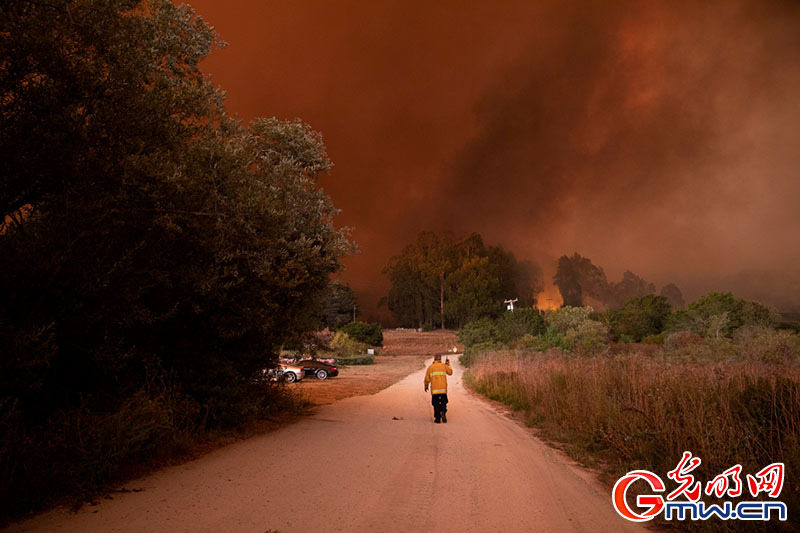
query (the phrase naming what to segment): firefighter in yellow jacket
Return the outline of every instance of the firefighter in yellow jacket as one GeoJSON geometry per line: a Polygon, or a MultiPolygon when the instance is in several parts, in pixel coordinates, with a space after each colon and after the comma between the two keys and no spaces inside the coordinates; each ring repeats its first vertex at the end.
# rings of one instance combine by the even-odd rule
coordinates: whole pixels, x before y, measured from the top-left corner
{"type": "Polygon", "coordinates": [[[429,366],[426,372],[424,382],[424,389],[427,392],[430,385],[432,396],[432,402],[434,409],[434,423],[447,422],[446,413],[448,400],[447,395],[447,375],[452,375],[453,371],[450,365],[449,357],[443,364],[441,361],[441,355],[437,354],[434,358],[434,362],[429,366]]]}

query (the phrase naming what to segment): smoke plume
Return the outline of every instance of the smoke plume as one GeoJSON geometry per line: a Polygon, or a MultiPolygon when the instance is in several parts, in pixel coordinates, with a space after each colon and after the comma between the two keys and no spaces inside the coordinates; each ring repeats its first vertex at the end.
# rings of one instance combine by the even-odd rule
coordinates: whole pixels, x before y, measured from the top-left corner
{"type": "Polygon", "coordinates": [[[791,1],[753,0],[706,2],[630,1],[608,2],[586,0],[522,2],[266,2],[252,0],[230,3],[196,0],[191,2],[231,45],[213,54],[204,66],[228,92],[228,107],[246,119],[256,116],[301,117],[323,133],[336,169],[322,182],[342,211],[340,223],[354,227],[361,254],[350,260],[344,277],[360,294],[362,307],[369,308],[388,288],[380,268],[421,230],[482,233],[487,243],[504,245],[520,258],[538,260],[548,277],[555,272],[555,258],[576,251],[602,265],[613,280],[629,269],[660,286],[674,281],[689,300],[709,290],[726,290],[788,309],[800,303],[800,75],[800,4],[791,1]]]}

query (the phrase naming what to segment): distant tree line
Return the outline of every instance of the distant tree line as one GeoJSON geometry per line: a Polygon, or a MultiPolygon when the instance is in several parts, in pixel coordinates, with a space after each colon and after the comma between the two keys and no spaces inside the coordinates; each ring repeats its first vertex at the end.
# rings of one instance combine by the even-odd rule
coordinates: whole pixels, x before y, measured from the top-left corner
{"type": "Polygon", "coordinates": [[[518,306],[531,307],[535,302],[535,297],[543,288],[542,272],[538,265],[529,261],[517,261],[513,253],[496,246],[486,246],[479,234],[474,233],[460,241],[447,234],[441,235],[431,232],[421,232],[415,241],[404,248],[400,254],[391,258],[383,271],[392,283],[388,296],[383,300],[393,314],[399,325],[406,327],[430,328],[459,327],[472,320],[487,316],[496,317],[504,310],[504,299],[518,298],[518,306]]]}
{"type": "MultiPolygon", "coordinates": [[[[619,308],[630,299],[656,293],[656,286],[628,270],[624,272],[622,281],[615,283],[609,282],[604,271],[601,267],[594,265],[590,259],[575,253],[571,256],[565,255],[559,258],[556,273],[553,279],[562,297],[564,306],[582,307],[587,297],[592,298],[608,309],[619,308]]],[[[682,307],[685,303],[680,289],[674,283],[670,283],[661,288],[660,295],[665,297],[671,307],[682,307]]]]}
{"type": "MultiPolygon", "coordinates": [[[[352,250],[346,234],[332,224],[337,210],[317,186],[317,176],[332,167],[319,134],[301,122],[259,118],[246,125],[226,113],[222,94],[197,67],[219,41],[213,30],[187,7],[166,1],[6,0],[0,10],[0,339],[0,512],[22,512],[51,493],[108,478],[121,463],[144,460],[182,431],[236,425],[247,418],[274,411],[276,398],[252,383],[255,371],[274,362],[281,346],[318,325],[322,298],[339,266],[341,257],[352,250]]],[[[344,308],[327,310],[340,323],[344,308]]]]}

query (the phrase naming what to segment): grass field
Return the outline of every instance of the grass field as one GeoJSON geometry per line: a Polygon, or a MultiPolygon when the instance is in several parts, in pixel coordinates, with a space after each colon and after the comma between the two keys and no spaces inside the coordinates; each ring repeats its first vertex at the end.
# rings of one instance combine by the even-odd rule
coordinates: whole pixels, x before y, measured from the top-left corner
{"type": "Polygon", "coordinates": [[[524,412],[528,424],[539,429],[543,438],[560,443],[572,456],[605,472],[609,483],[630,470],[641,469],[651,470],[666,480],[666,474],[676,466],[686,449],[704,461],[694,473],[698,480],[708,481],[735,464],[742,464],[744,474],[754,474],[772,462],[785,462],[787,475],[781,498],[788,506],[790,518],[800,512],[800,480],[795,473],[800,471],[800,368],[794,361],[768,362],[746,359],[697,361],[633,353],[617,355],[576,356],[555,351],[547,353],[509,350],[488,352],[476,357],[467,380],[476,391],[524,412]]]}

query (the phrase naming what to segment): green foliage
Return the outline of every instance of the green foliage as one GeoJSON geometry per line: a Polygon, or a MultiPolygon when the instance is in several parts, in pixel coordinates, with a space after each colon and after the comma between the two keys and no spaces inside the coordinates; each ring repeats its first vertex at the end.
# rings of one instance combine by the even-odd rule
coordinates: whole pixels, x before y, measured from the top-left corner
{"type": "Polygon", "coordinates": [[[405,247],[400,254],[391,258],[383,271],[393,284],[385,301],[400,325],[406,327],[443,327],[447,324],[459,327],[478,318],[499,316],[503,309],[503,301],[510,295],[517,295],[522,305],[533,305],[535,294],[541,290],[541,271],[537,265],[528,261],[518,262],[512,254],[497,247],[486,247],[479,234],[473,234],[458,242],[446,235],[440,236],[431,232],[422,232],[415,242],[405,247]]]}
{"type": "Polygon", "coordinates": [[[563,345],[574,351],[584,354],[593,353],[605,348],[608,344],[609,338],[608,326],[598,321],[592,320],[585,320],[576,327],[568,329],[564,335],[563,340],[563,345]]]}
{"type": "MultiPolygon", "coordinates": [[[[4,90],[0,105],[0,219],[13,215],[0,232],[0,403],[13,406],[20,432],[33,440],[27,448],[42,451],[52,420],[72,429],[97,416],[111,421],[139,410],[147,376],[153,371],[174,381],[174,389],[200,409],[187,422],[194,431],[234,425],[269,412],[270,406],[252,400],[251,375],[274,360],[279,346],[299,338],[318,322],[319,300],[342,256],[352,250],[345,233],[332,224],[337,210],[317,185],[318,174],[332,167],[319,134],[298,120],[257,119],[247,126],[225,113],[223,95],[197,67],[217,42],[216,33],[187,7],[164,0],[112,2],[7,0],[0,11],[0,84],[4,90]]],[[[95,424],[98,449],[123,450],[84,469],[79,455],[65,452],[60,472],[73,471],[79,484],[90,471],[104,479],[128,459],[135,461],[171,432],[141,419],[142,432],[129,434],[122,426],[95,424]]],[[[18,485],[37,474],[18,469],[10,471],[0,497],[19,513],[29,504],[14,498],[18,485]]]]}
{"type": "Polygon", "coordinates": [[[330,284],[326,292],[322,305],[322,324],[327,327],[333,330],[338,329],[353,320],[353,311],[356,304],[355,296],[351,288],[334,280],[330,284]]]}
{"type": "Polygon", "coordinates": [[[382,328],[381,324],[360,322],[351,322],[343,326],[339,331],[344,333],[354,340],[363,343],[373,346],[382,346],[383,340],[382,328]]]}
{"type": "Polygon", "coordinates": [[[585,321],[590,319],[590,317],[594,311],[591,307],[587,306],[583,307],[577,307],[565,306],[559,309],[545,312],[545,319],[547,326],[557,332],[564,334],[570,329],[576,329],[585,321]]]}
{"type": "Polygon", "coordinates": [[[374,364],[374,355],[368,354],[360,354],[356,355],[341,356],[334,357],[334,363],[339,366],[358,365],[370,365],[374,364]]]}
{"type": "Polygon", "coordinates": [[[730,337],[734,330],[744,326],[751,326],[774,327],[780,322],[781,318],[779,313],[773,308],[755,302],[737,299],[730,293],[723,293],[711,292],[694,302],[690,303],[686,309],[678,309],[673,312],[666,325],[667,331],[691,331],[709,338],[715,338],[730,337]]]}
{"type": "Polygon", "coordinates": [[[499,341],[499,335],[493,320],[486,318],[482,318],[468,323],[458,332],[458,339],[466,348],[482,343],[499,341]]]}
{"type": "Polygon", "coordinates": [[[352,339],[348,334],[341,330],[334,335],[334,336],[331,342],[331,347],[335,349],[338,353],[348,356],[353,355],[365,354],[369,346],[365,343],[352,339]]]}
{"type": "Polygon", "coordinates": [[[465,260],[455,272],[448,278],[447,293],[449,297],[446,317],[457,323],[463,323],[467,321],[473,321],[481,317],[496,317],[501,311],[504,299],[501,295],[505,293],[498,265],[491,263],[489,257],[474,257],[465,260]]]}
{"type": "Polygon", "coordinates": [[[795,364],[800,363],[800,335],[784,330],[779,331],[761,326],[745,326],[736,331],[734,335],[734,340],[740,347],[742,353],[748,358],[770,364],[795,364]]]}
{"type": "Polygon", "coordinates": [[[546,312],[543,317],[539,310],[523,309],[508,312],[496,321],[486,318],[471,322],[459,331],[459,339],[467,348],[466,352],[472,354],[504,344],[541,351],[545,351],[550,348],[558,348],[564,350],[574,350],[581,353],[591,353],[605,347],[608,341],[608,328],[604,323],[588,318],[594,313],[591,307],[564,307],[558,310],[546,312]]]}
{"type": "Polygon", "coordinates": [[[620,308],[609,312],[608,315],[614,335],[618,338],[624,334],[635,342],[639,342],[645,337],[659,334],[665,326],[671,314],[671,309],[666,297],[649,294],[641,297],[631,299],[620,308]]]}
{"type": "Polygon", "coordinates": [[[642,344],[660,345],[664,345],[666,337],[669,334],[665,331],[660,332],[662,333],[649,335],[641,339],[642,344]]]}
{"type": "Polygon", "coordinates": [[[459,359],[460,364],[467,368],[469,368],[483,353],[496,351],[503,346],[493,341],[486,341],[484,342],[477,343],[465,348],[464,354],[461,355],[459,359]]]}
{"type": "Polygon", "coordinates": [[[525,335],[538,335],[544,332],[546,329],[545,321],[540,312],[534,309],[518,309],[512,312],[510,311],[505,312],[496,322],[497,339],[501,342],[507,344],[525,335]]]}
{"type": "Polygon", "coordinates": [[[548,327],[544,333],[535,338],[537,340],[531,342],[531,348],[540,351],[544,352],[551,348],[557,348],[563,350],[570,350],[572,346],[565,338],[565,334],[564,334],[552,327],[548,327]]]}

